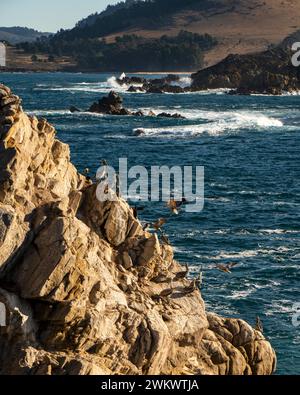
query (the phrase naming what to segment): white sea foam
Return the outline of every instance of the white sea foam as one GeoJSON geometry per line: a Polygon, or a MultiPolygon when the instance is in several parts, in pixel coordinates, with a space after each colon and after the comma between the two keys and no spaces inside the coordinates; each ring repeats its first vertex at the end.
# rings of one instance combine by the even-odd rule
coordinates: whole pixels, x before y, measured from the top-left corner
{"type": "Polygon", "coordinates": [[[246,290],[237,291],[233,291],[232,294],[227,297],[230,299],[241,299],[246,298],[250,295],[255,292],[255,289],[250,289],[250,288],[246,290]]]}
{"type": "Polygon", "coordinates": [[[105,115],[96,113],[88,112],[76,112],[72,113],[71,111],[67,110],[32,110],[27,112],[29,115],[36,116],[44,117],[51,116],[65,116],[80,117],[85,116],[98,117],[102,117],[105,115]]]}
{"type": "MultiPolygon", "coordinates": [[[[265,115],[258,112],[234,111],[236,112],[228,111],[224,112],[184,109],[180,109],[179,113],[186,118],[192,120],[199,120],[203,122],[195,125],[181,125],[152,128],[147,128],[143,129],[147,136],[155,137],[173,137],[174,135],[178,137],[192,137],[204,134],[214,135],[217,136],[227,131],[237,131],[243,129],[250,129],[255,130],[260,129],[278,128],[284,126],[282,121],[265,115]]],[[[160,112],[166,112],[171,113],[178,112],[179,109],[160,106],[162,107],[150,108],[143,108],[142,110],[147,114],[151,109],[157,114],[160,112]]]]}
{"type": "Polygon", "coordinates": [[[275,229],[262,229],[258,232],[268,234],[295,234],[300,233],[300,231],[294,230],[275,229]]]}
{"type": "Polygon", "coordinates": [[[190,87],[192,80],[190,76],[182,76],[178,81],[174,81],[170,84],[173,86],[180,86],[182,88],[190,87]]]}

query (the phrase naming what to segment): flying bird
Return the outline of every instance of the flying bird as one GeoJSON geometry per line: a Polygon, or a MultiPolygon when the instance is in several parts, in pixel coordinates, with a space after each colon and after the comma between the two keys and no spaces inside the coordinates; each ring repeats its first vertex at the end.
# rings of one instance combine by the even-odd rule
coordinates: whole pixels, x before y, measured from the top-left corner
{"type": "Polygon", "coordinates": [[[239,264],[237,263],[232,263],[224,265],[220,264],[215,267],[220,271],[225,273],[230,274],[232,273],[231,269],[235,267],[235,266],[239,264]]]}
{"type": "Polygon", "coordinates": [[[184,198],[180,201],[176,201],[173,199],[170,200],[167,205],[170,209],[173,214],[177,215],[179,214],[179,210],[181,206],[187,202],[188,201],[184,198]]]}
{"type": "Polygon", "coordinates": [[[160,231],[163,225],[165,225],[167,221],[163,218],[161,218],[153,224],[153,228],[158,231],[160,231]]]}

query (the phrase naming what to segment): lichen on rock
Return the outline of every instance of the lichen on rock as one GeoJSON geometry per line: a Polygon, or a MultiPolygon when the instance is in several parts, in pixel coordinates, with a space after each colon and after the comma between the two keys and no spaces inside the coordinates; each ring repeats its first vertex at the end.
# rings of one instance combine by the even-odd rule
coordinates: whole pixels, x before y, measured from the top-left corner
{"type": "Polygon", "coordinates": [[[242,374],[273,374],[276,358],[271,346],[260,333],[241,320],[226,319],[207,313],[199,290],[186,295],[184,291],[191,283],[186,279],[176,279],[176,274],[184,269],[175,261],[172,247],[160,244],[157,236],[144,231],[129,205],[119,197],[118,201],[101,203],[96,198],[96,186],[79,173],[71,163],[69,147],[55,138],[55,130],[46,120],[28,116],[22,111],[20,99],[5,86],[0,86],[0,300],[6,311],[6,326],[0,327],[0,374],[66,375],[133,374],[242,374]],[[168,297],[161,296],[170,286],[169,282],[156,282],[151,280],[163,275],[172,279],[174,293],[168,297]]]}

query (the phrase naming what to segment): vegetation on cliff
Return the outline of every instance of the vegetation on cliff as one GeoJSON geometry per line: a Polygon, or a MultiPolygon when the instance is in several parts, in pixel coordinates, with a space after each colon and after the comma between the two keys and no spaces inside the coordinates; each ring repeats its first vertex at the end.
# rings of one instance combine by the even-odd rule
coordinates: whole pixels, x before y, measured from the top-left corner
{"type": "Polygon", "coordinates": [[[164,36],[158,39],[148,39],[134,35],[126,35],[116,38],[115,42],[109,43],[104,40],[100,40],[96,38],[79,38],[75,37],[71,40],[67,40],[59,35],[49,38],[51,39],[42,38],[33,43],[24,43],[17,46],[29,53],[45,53],[56,56],[70,56],[76,60],[79,68],[84,70],[113,71],[137,71],[192,70],[203,67],[203,54],[216,45],[217,41],[210,35],[201,35],[184,31],[182,31],[175,37],[164,36]]]}

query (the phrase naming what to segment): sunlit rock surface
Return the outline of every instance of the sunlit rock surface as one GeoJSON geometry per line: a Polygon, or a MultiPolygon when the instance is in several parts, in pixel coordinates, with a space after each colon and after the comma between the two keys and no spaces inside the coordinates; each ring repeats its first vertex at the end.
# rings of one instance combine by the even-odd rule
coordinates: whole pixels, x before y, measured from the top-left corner
{"type": "Polygon", "coordinates": [[[70,161],[69,147],[56,139],[54,129],[46,120],[28,116],[22,111],[20,99],[12,94],[7,87],[0,85],[0,299],[6,310],[5,325],[0,328],[0,374],[60,375],[139,374],[170,374],[231,375],[270,374],[275,370],[276,358],[273,349],[260,333],[241,320],[226,319],[207,313],[200,292],[184,293],[191,281],[185,279],[176,281],[176,274],[184,269],[174,260],[172,247],[160,244],[156,235],[144,232],[132,209],[121,198],[114,202],[100,203],[96,198],[96,186],[78,173],[70,161]],[[162,275],[173,280],[173,295],[161,298],[160,293],[170,288],[170,283],[152,281],[162,275]]]}

